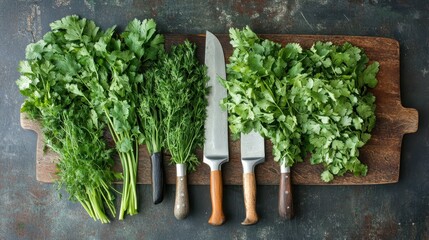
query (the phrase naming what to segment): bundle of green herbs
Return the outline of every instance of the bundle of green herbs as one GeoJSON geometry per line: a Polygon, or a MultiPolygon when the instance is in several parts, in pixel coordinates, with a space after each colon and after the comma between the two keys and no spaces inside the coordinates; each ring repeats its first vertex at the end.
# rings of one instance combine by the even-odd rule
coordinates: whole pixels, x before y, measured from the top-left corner
{"type": "Polygon", "coordinates": [[[102,117],[108,126],[116,147],[123,169],[123,185],[121,205],[119,219],[123,219],[125,212],[130,215],[137,214],[137,195],[136,191],[137,177],[138,153],[139,144],[143,143],[145,137],[141,132],[138,120],[139,85],[143,83],[143,69],[158,57],[159,53],[163,51],[164,37],[156,33],[156,23],[152,20],[140,21],[136,19],[128,24],[119,39],[113,39],[111,34],[106,35],[103,39],[94,45],[98,65],[100,66],[89,81],[81,81],[78,86],[79,92],[87,92],[81,96],[87,99],[98,116],[102,117]]]}
{"type": "Polygon", "coordinates": [[[79,200],[89,214],[103,222],[107,222],[102,206],[106,204],[114,216],[115,212],[112,204],[111,185],[115,175],[111,169],[112,163],[110,153],[101,139],[103,130],[107,126],[113,139],[123,167],[122,180],[124,181],[119,219],[123,219],[125,212],[132,215],[137,213],[136,179],[138,159],[138,144],[144,141],[137,120],[137,106],[138,86],[143,80],[142,69],[158,56],[159,52],[163,50],[163,37],[155,33],[157,27],[153,20],[131,21],[120,36],[115,35],[115,26],[103,31],[92,21],[73,15],[61,19],[50,24],[51,30],[40,41],[28,45],[26,51],[26,61],[21,62],[19,68],[21,75],[17,82],[20,91],[26,98],[21,110],[42,123],[46,144],[60,154],[61,160],[59,167],[59,186],[65,186],[71,198],[79,200]],[[99,150],[96,154],[89,151],[88,147],[94,151],[99,150]],[[86,166],[84,172],[81,166],[86,166]],[[84,191],[88,196],[84,198],[84,191]],[[87,161],[80,166],[83,160],[87,161]],[[92,174],[98,174],[95,178],[92,174]]]}
{"type": "Polygon", "coordinates": [[[47,33],[42,40],[28,45],[26,51],[26,60],[19,63],[19,70],[21,76],[17,82],[20,91],[26,98],[21,111],[27,113],[30,118],[40,121],[47,146],[59,154],[61,160],[58,165],[59,173],[58,188],[64,187],[69,194],[70,200],[79,201],[91,217],[104,223],[110,221],[104,209],[105,205],[115,216],[111,183],[115,178],[115,173],[111,170],[113,163],[111,152],[106,146],[102,139],[104,125],[87,103],[70,92],[74,78],[78,77],[81,65],[77,60],[76,55],[83,54],[84,50],[80,51],[77,39],[85,37],[87,42],[97,42],[102,35],[92,21],[80,20],[75,17],[69,17],[51,24],[52,31],[47,33]],[[70,32],[60,31],[60,26],[66,23],[75,27],[70,32]]]}
{"type": "Polygon", "coordinates": [[[228,97],[224,99],[221,105],[228,110],[231,133],[237,138],[241,132],[248,133],[253,129],[272,141],[274,159],[284,166],[289,167],[305,158],[310,153],[310,163],[315,164],[323,164],[325,170],[321,175],[322,180],[326,182],[332,181],[335,175],[342,175],[348,171],[358,175],[366,175],[368,167],[359,161],[359,150],[371,137],[370,133],[375,124],[375,97],[367,90],[376,86],[377,82],[376,75],[379,68],[378,62],[369,63],[369,59],[361,49],[349,43],[335,45],[329,42],[317,42],[309,49],[303,49],[298,43],[289,43],[284,46],[269,40],[259,38],[249,27],[242,30],[230,29],[231,44],[235,48],[227,66],[227,78],[220,81],[228,90],[228,97]]]}
{"type": "MultiPolygon", "coordinates": [[[[160,203],[163,199],[164,181],[163,153],[166,147],[166,127],[165,121],[167,112],[165,108],[162,107],[159,89],[159,83],[165,75],[161,60],[146,70],[144,74],[144,80],[140,87],[140,93],[138,98],[140,105],[137,109],[141,127],[144,137],[145,135],[144,142],[151,158],[152,176],[153,202],[156,204],[160,203]]],[[[165,57],[165,51],[161,55],[165,57]]]]}
{"type": "Polygon", "coordinates": [[[154,89],[156,94],[158,110],[162,109],[163,123],[162,128],[165,133],[165,144],[171,156],[171,163],[176,164],[177,172],[175,214],[176,218],[181,219],[186,217],[188,213],[188,196],[186,184],[186,170],[193,171],[200,162],[195,154],[196,148],[202,146],[204,142],[204,126],[206,115],[207,98],[208,89],[206,85],[208,80],[206,67],[200,64],[196,55],[196,50],[197,46],[189,41],[183,43],[172,47],[169,53],[164,53],[160,58],[155,67],[156,73],[154,89]]]}

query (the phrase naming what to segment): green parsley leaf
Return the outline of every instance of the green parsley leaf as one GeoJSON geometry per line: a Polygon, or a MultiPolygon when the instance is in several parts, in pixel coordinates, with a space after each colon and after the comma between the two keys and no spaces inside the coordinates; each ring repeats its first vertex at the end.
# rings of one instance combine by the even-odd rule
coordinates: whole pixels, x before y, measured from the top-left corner
{"type": "Polygon", "coordinates": [[[377,61],[367,66],[368,59],[363,50],[348,43],[337,45],[327,42],[317,42],[309,49],[302,49],[298,43],[288,43],[283,47],[272,41],[261,39],[247,27],[242,30],[230,29],[231,44],[234,50],[227,67],[227,78],[220,80],[228,91],[228,96],[221,102],[221,106],[227,110],[229,115],[228,119],[231,132],[236,139],[240,133],[247,133],[253,129],[272,141],[274,159],[282,164],[290,166],[300,161],[309,153],[311,154],[310,163],[315,164],[323,164],[325,170],[321,175],[322,180],[327,182],[332,181],[335,175],[342,176],[347,170],[357,175],[365,175],[367,167],[357,159],[359,150],[371,137],[370,132],[375,124],[375,97],[365,89],[375,87],[377,83],[376,77],[379,67],[377,61]]]}

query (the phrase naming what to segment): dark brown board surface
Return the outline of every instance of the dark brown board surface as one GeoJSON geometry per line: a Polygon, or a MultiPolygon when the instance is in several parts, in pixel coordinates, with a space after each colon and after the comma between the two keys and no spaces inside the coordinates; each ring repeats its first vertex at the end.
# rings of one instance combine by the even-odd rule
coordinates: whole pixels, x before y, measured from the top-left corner
{"type": "MultiPolygon", "coordinates": [[[[380,63],[380,70],[378,76],[379,84],[372,91],[377,98],[377,122],[370,142],[360,150],[360,160],[368,165],[368,175],[364,177],[355,177],[350,174],[337,178],[330,184],[343,185],[368,184],[382,184],[398,182],[399,178],[401,145],[403,135],[417,131],[418,123],[418,114],[416,110],[402,107],[400,98],[399,43],[394,39],[371,37],[310,35],[261,35],[261,37],[267,38],[283,44],[290,42],[298,42],[304,47],[309,47],[316,41],[331,41],[338,44],[349,42],[364,49],[369,58],[380,63]]],[[[40,131],[40,126],[35,122],[28,120],[22,113],[21,118],[21,124],[23,128],[35,131],[38,135],[36,154],[36,177],[38,181],[50,183],[54,181],[55,177],[57,156],[49,151],[44,151],[42,135],[40,131]]],[[[222,166],[224,184],[235,185],[242,185],[242,168],[240,160],[240,145],[238,141],[230,143],[230,161],[222,166]]],[[[257,184],[272,185],[278,185],[280,173],[278,164],[274,162],[271,152],[272,148],[270,143],[266,140],[266,162],[256,167],[257,184]]],[[[323,170],[323,166],[312,166],[307,162],[296,164],[292,169],[292,180],[294,184],[313,185],[327,184],[320,180],[320,175],[323,170]]],[[[205,35],[166,35],[166,46],[188,39],[198,44],[199,48],[198,53],[199,57],[203,63],[205,40],[205,35]]],[[[138,183],[150,184],[150,159],[144,146],[140,146],[140,159],[138,171],[138,183]]],[[[189,174],[188,183],[198,185],[209,185],[209,167],[202,163],[195,172],[189,174]]],[[[175,166],[168,163],[169,156],[165,157],[166,180],[167,184],[175,184],[175,166]]],[[[232,52],[228,35],[217,35],[224,49],[226,61],[232,52]]],[[[202,151],[197,152],[201,160],[202,151]]],[[[119,164],[116,168],[120,170],[119,164]]]]}

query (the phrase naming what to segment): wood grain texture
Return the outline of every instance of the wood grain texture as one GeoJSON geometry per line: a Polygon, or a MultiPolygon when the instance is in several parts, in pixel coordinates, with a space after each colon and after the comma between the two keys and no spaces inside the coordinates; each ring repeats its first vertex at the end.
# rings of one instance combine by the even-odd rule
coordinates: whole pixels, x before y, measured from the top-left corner
{"type": "Polygon", "coordinates": [[[278,200],[279,216],[283,218],[284,219],[292,219],[294,215],[293,201],[293,197],[291,181],[291,176],[289,172],[287,173],[281,173],[279,187],[279,196],[278,200]]]}
{"type": "Polygon", "coordinates": [[[219,170],[215,170],[210,172],[210,192],[212,207],[212,213],[208,221],[209,225],[219,226],[221,225],[226,221],[223,209],[223,189],[222,172],[219,170]]]}
{"type": "Polygon", "coordinates": [[[252,225],[258,222],[258,216],[256,210],[256,181],[255,174],[253,173],[244,173],[243,176],[243,187],[244,199],[246,216],[244,220],[241,224],[244,225],[252,225]]]}
{"type": "Polygon", "coordinates": [[[175,197],[174,212],[174,216],[179,220],[184,219],[188,216],[189,212],[189,199],[188,190],[187,177],[186,175],[184,176],[177,176],[176,179],[176,190],[175,197]]]}
{"type": "MultiPolygon", "coordinates": [[[[376,110],[377,122],[372,134],[372,139],[360,150],[360,160],[368,166],[368,175],[364,177],[354,177],[351,173],[339,178],[328,184],[335,185],[378,184],[394,183],[399,181],[399,176],[402,138],[404,134],[416,132],[418,125],[418,114],[416,110],[405,108],[401,105],[400,88],[400,76],[399,43],[393,39],[374,37],[313,35],[261,35],[261,37],[267,38],[283,44],[290,42],[298,42],[304,47],[309,47],[316,41],[331,41],[337,44],[349,42],[364,49],[369,58],[380,63],[380,70],[377,76],[379,82],[376,88],[371,90],[377,98],[376,102],[377,106],[376,110]]],[[[40,127],[37,123],[30,121],[23,115],[21,121],[22,128],[34,130],[38,133],[38,146],[36,150],[36,178],[42,182],[52,182],[55,178],[57,156],[49,151],[43,151],[43,140],[40,133],[40,127]]],[[[231,185],[242,185],[242,167],[240,161],[240,143],[230,141],[230,161],[222,166],[224,178],[224,184],[231,185]]],[[[320,175],[323,170],[323,166],[314,166],[307,162],[296,164],[292,169],[293,184],[320,185],[327,184],[320,180],[320,175]]],[[[278,164],[273,161],[272,152],[272,145],[266,140],[266,161],[259,166],[256,172],[258,184],[269,185],[277,185],[280,174],[278,164]]],[[[196,43],[199,47],[197,53],[201,61],[204,63],[205,35],[166,35],[166,46],[181,42],[186,39],[196,43]]],[[[145,147],[140,146],[140,161],[138,171],[138,183],[150,184],[150,158],[145,147]]],[[[188,174],[188,184],[209,185],[210,168],[204,164],[199,165],[196,172],[188,174]]],[[[167,153],[164,157],[166,184],[175,184],[175,172],[174,165],[169,165],[169,157],[167,153]]],[[[224,49],[226,62],[232,51],[228,35],[217,35],[224,49]]],[[[202,151],[198,150],[198,156],[202,159],[202,151]]],[[[120,170],[119,163],[115,169],[120,170]]]]}

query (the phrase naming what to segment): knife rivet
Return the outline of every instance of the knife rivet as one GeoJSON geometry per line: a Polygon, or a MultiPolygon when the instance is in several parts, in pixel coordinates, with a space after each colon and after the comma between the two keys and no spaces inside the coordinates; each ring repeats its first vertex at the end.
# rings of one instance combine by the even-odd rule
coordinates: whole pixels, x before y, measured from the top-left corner
{"type": "Polygon", "coordinates": [[[288,205],[287,209],[291,208],[289,207],[288,205]]]}
{"type": "Polygon", "coordinates": [[[285,194],[288,194],[290,192],[286,191],[285,190],[285,194]]]}
{"type": "Polygon", "coordinates": [[[184,193],[181,193],[181,197],[184,197],[184,193]]]}
{"type": "Polygon", "coordinates": [[[182,178],[181,176],[180,181],[183,181],[183,177],[182,178]]]}

